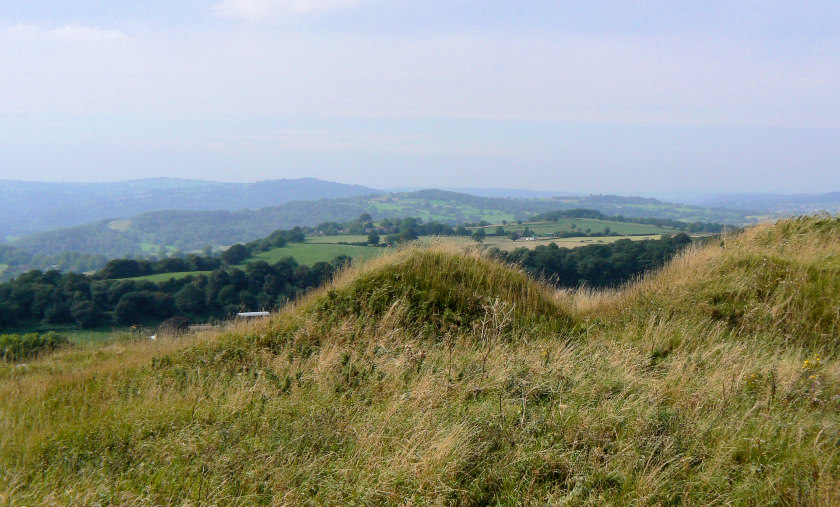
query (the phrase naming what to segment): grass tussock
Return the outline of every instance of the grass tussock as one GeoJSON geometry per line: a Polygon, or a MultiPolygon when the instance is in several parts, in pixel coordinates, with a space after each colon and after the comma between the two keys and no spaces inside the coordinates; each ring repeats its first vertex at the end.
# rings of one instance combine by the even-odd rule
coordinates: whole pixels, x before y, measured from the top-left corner
{"type": "Polygon", "coordinates": [[[119,504],[528,504],[837,504],[840,500],[840,371],[832,340],[840,294],[831,292],[840,240],[837,220],[819,217],[761,226],[683,255],[664,270],[618,292],[558,295],[513,270],[479,256],[440,246],[427,250],[406,250],[344,273],[336,282],[263,323],[241,325],[221,333],[61,351],[23,367],[0,364],[0,498],[8,503],[119,504]],[[776,322],[774,317],[813,319],[807,322],[776,322]]]}
{"type": "Polygon", "coordinates": [[[720,323],[746,339],[754,338],[770,342],[776,346],[802,346],[818,352],[834,353],[840,342],[840,218],[825,216],[803,217],[752,227],[741,233],[725,237],[714,243],[685,252],[659,272],[653,273],[631,287],[620,297],[597,295],[579,297],[578,306],[594,318],[613,319],[632,314],[632,318],[652,314],[664,317],[690,315],[720,323]]]}

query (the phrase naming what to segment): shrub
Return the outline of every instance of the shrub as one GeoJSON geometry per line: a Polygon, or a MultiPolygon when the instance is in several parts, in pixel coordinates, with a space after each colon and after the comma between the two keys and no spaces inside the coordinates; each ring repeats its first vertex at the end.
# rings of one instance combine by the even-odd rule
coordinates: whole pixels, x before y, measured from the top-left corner
{"type": "Polygon", "coordinates": [[[61,346],[69,343],[68,339],[64,336],[52,332],[41,335],[34,333],[30,333],[22,335],[14,334],[6,334],[0,335],[0,354],[5,362],[14,362],[31,359],[43,352],[51,352],[61,346]]]}

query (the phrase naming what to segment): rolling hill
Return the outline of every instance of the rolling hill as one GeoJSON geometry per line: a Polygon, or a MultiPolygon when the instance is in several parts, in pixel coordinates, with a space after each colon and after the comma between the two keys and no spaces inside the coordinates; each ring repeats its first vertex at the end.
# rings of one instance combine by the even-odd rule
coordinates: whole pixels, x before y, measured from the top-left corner
{"type": "Polygon", "coordinates": [[[149,254],[151,248],[175,248],[185,251],[199,250],[206,246],[226,246],[263,237],[277,229],[289,229],[295,226],[315,226],[327,222],[347,222],[366,212],[375,219],[403,217],[418,217],[426,221],[434,220],[451,224],[486,221],[491,222],[526,220],[533,215],[553,210],[588,207],[609,215],[622,215],[626,217],[655,217],[694,221],[700,220],[740,225],[750,220],[746,213],[718,208],[693,207],[636,197],[600,196],[527,199],[490,198],[437,190],[422,190],[414,192],[310,201],[295,201],[256,210],[224,211],[156,211],[122,219],[104,220],[87,225],[29,235],[11,243],[15,247],[33,254],[53,255],[68,251],[113,257],[149,254]]]}
{"type": "Polygon", "coordinates": [[[196,335],[61,351],[21,367],[8,365],[0,369],[0,491],[10,503],[118,503],[523,504],[778,504],[833,505],[840,501],[840,367],[837,357],[840,320],[840,218],[819,216],[761,225],[686,252],[661,270],[617,292],[554,292],[515,269],[474,252],[447,246],[402,250],[347,271],[332,283],[269,319],[196,335]]]}
{"type": "Polygon", "coordinates": [[[81,225],[105,219],[126,218],[148,212],[164,210],[182,210],[197,211],[257,209],[292,201],[326,199],[376,194],[380,191],[356,185],[349,185],[308,178],[271,180],[252,183],[230,183],[164,178],[155,178],[111,183],[55,183],[0,180],[0,241],[10,236],[16,237],[44,231],[81,225]]]}

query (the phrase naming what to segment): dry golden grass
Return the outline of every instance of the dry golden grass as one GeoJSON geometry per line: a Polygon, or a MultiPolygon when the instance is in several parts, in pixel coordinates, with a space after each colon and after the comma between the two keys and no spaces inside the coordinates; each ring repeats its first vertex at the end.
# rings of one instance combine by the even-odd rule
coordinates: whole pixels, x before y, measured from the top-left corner
{"type": "Polygon", "coordinates": [[[685,253],[661,271],[617,291],[555,293],[514,270],[454,246],[436,245],[426,250],[404,250],[343,273],[336,281],[267,320],[203,335],[62,351],[21,368],[5,364],[0,372],[0,502],[78,504],[540,504],[730,504],[831,505],[840,503],[840,366],[836,354],[839,295],[834,292],[840,248],[838,220],[819,217],[762,226],[685,253]]]}

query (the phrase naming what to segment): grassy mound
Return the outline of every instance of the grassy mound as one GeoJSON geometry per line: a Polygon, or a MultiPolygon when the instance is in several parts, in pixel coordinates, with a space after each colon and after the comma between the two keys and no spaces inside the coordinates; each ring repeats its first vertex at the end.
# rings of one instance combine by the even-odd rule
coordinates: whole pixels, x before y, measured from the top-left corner
{"type": "Polygon", "coordinates": [[[793,344],[833,352],[840,343],[840,219],[826,215],[802,217],[754,227],[682,256],[629,291],[626,297],[611,303],[636,311],[674,315],[693,314],[725,325],[743,336],[754,336],[778,345],[793,344]]]}
{"type": "Polygon", "coordinates": [[[406,250],[345,273],[337,281],[263,323],[242,323],[220,333],[61,351],[22,367],[0,365],[0,498],[13,504],[174,503],[251,504],[616,504],[838,504],[840,494],[840,363],[830,343],[839,295],[831,293],[840,239],[836,219],[817,217],[764,226],[687,253],[660,272],[619,293],[555,295],[518,272],[480,257],[439,247],[428,250],[406,250]],[[807,321],[781,323],[763,314],[776,311],[783,319],[807,321]]]}
{"type": "Polygon", "coordinates": [[[363,328],[385,324],[419,332],[426,337],[435,337],[450,331],[470,329],[495,312],[515,331],[534,331],[536,327],[558,330],[571,323],[570,314],[559,307],[549,289],[537,283],[523,272],[491,260],[476,253],[466,254],[457,248],[438,245],[427,249],[407,249],[385,259],[346,274],[324,293],[308,302],[305,312],[308,317],[324,322],[328,327],[348,318],[356,319],[363,328]]]}

